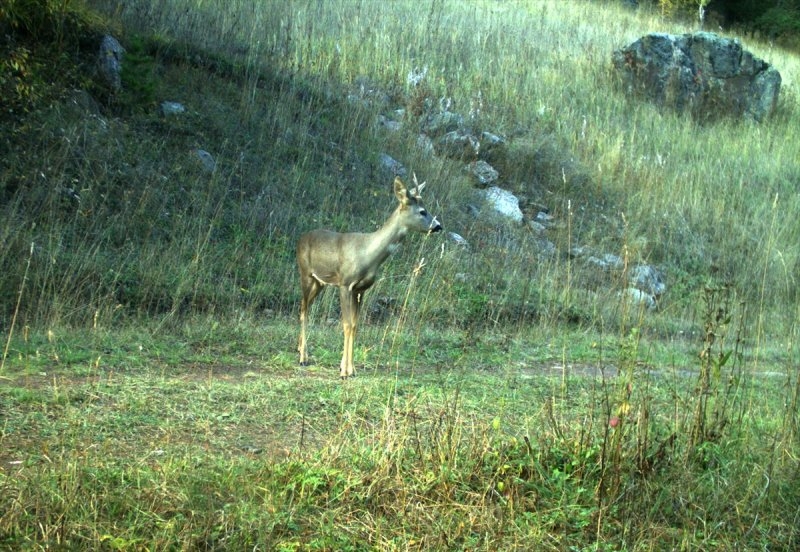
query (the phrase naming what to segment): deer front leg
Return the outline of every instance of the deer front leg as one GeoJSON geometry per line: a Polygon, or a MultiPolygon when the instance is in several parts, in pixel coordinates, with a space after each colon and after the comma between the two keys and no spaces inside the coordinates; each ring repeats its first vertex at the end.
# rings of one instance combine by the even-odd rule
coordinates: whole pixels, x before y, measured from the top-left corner
{"type": "Polygon", "coordinates": [[[346,287],[341,287],[341,294],[342,324],[343,325],[344,341],[343,354],[340,366],[340,378],[345,378],[355,376],[355,369],[353,359],[354,342],[357,329],[357,322],[360,303],[360,294],[346,287]]]}

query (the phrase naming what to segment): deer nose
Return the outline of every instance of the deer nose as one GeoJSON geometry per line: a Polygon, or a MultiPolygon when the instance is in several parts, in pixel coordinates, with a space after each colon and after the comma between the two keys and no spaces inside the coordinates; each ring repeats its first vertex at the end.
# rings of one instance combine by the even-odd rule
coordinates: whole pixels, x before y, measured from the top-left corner
{"type": "Polygon", "coordinates": [[[436,217],[433,217],[433,219],[429,228],[429,232],[432,233],[438,232],[442,230],[443,228],[436,217]]]}

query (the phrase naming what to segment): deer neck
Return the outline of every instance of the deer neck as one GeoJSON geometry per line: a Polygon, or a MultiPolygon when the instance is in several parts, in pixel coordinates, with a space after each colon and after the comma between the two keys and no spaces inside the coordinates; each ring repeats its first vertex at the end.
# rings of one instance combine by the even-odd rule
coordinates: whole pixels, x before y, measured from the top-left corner
{"type": "Polygon", "coordinates": [[[369,235],[369,239],[364,252],[366,258],[373,262],[369,264],[380,264],[391,254],[398,248],[400,242],[406,234],[407,230],[403,225],[399,223],[399,212],[395,211],[392,215],[382,227],[369,235]]]}

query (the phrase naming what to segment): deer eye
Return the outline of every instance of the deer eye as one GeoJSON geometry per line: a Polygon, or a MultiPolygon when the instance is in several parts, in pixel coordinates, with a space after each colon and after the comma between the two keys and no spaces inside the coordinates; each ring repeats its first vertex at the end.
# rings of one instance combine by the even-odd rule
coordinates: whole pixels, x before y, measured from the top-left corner
{"type": "Polygon", "coordinates": [[[419,212],[420,216],[426,217],[427,215],[427,213],[425,209],[421,209],[419,212]]]}

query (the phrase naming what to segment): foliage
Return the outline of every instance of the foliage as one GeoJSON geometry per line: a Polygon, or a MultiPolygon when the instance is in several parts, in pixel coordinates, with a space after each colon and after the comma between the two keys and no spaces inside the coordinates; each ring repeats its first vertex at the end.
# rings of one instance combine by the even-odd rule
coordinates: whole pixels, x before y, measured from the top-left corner
{"type": "Polygon", "coordinates": [[[800,8],[796,7],[780,6],[775,6],[767,10],[758,17],[753,23],[753,27],[772,39],[783,39],[787,41],[792,41],[796,45],[800,39],[800,8]]]}
{"type": "Polygon", "coordinates": [[[731,19],[735,22],[747,26],[751,26],[766,14],[770,12],[784,12],[793,10],[792,3],[779,0],[753,1],[755,0],[729,0],[724,6],[731,19]]]}
{"type": "Polygon", "coordinates": [[[25,39],[29,38],[42,43],[53,43],[60,47],[64,47],[75,44],[93,25],[98,23],[97,16],[87,11],[80,1],[70,0],[6,0],[0,7],[0,29],[6,28],[16,35],[20,35],[25,39]]]}
{"type": "Polygon", "coordinates": [[[38,36],[51,33],[54,29],[54,20],[65,13],[69,2],[56,2],[52,0],[11,0],[0,6],[0,21],[11,28],[32,36],[38,36]]]}
{"type": "Polygon", "coordinates": [[[658,0],[658,4],[660,9],[663,14],[672,16],[679,12],[691,13],[694,15],[698,15],[703,12],[710,2],[712,0],[658,0]]]}
{"type": "Polygon", "coordinates": [[[742,412],[736,413],[737,407],[741,407],[742,366],[743,312],[740,313],[739,325],[732,349],[725,346],[733,316],[732,291],[728,285],[719,287],[705,287],[703,295],[704,336],[702,349],[699,354],[700,362],[696,392],[695,410],[690,431],[690,448],[695,452],[705,448],[707,444],[718,442],[722,439],[726,432],[740,424],[742,412]]]}
{"type": "Polygon", "coordinates": [[[0,93],[3,108],[0,112],[0,122],[3,126],[1,151],[3,177],[0,181],[0,200],[6,200],[8,191],[16,188],[14,181],[18,172],[26,170],[7,149],[13,147],[24,151],[29,144],[26,129],[28,115],[63,101],[66,91],[85,88],[90,80],[82,63],[82,51],[104,24],[98,13],[89,11],[79,2],[47,0],[11,0],[0,5],[0,93]]]}
{"type": "Polygon", "coordinates": [[[8,108],[13,109],[13,105],[26,106],[35,100],[36,90],[30,80],[32,66],[31,68],[30,52],[27,48],[20,46],[8,52],[8,56],[3,58],[0,76],[0,87],[5,93],[3,94],[6,99],[8,108]]]}
{"type": "Polygon", "coordinates": [[[657,0],[657,5],[662,14],[672,17],[677,16],[685,16],[696,21],[710,14],[714,16],[714,23],[708,27],[715,30],[719,25],[724,23],[726,27],[733,27],[752,32],[756,32],[772,41],[777,41],[782,45],[796,48],[800,37],[800,12],[796,3],[775,0],[763,1],[741,0],[718,1],[708,0],[657,0]]]}
{"type": "Polygon", "coordinates": [[[155,109],[157,85],[156,80],[156,74],[157,67],[154,58],[147,51],[145,40],[140,37],[134,37],[129,42],[125,52],[121,75],[123,93],[126,97],[120,102],[127,109],[155,109]]]}

